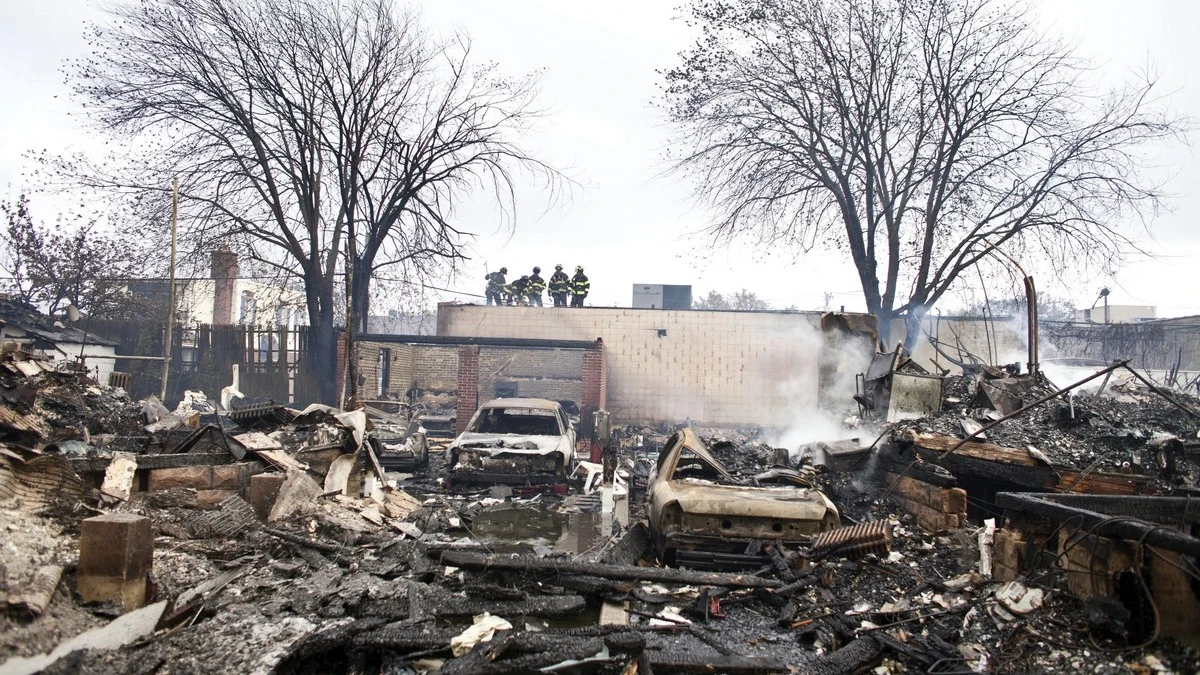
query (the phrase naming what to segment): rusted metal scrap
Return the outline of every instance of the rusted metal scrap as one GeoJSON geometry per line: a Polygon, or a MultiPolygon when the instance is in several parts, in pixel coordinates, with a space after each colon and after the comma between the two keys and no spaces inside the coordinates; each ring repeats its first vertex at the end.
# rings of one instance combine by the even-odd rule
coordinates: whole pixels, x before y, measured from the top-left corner
{"type": "Polygon", "coordinates": [[[848,557],[858,557],[869,553],[884,554],[890,552],[893,540],[891,520],[878,520],[840,528],[818,535],[808,553],[810,560],[836,555],[848,557]]]}

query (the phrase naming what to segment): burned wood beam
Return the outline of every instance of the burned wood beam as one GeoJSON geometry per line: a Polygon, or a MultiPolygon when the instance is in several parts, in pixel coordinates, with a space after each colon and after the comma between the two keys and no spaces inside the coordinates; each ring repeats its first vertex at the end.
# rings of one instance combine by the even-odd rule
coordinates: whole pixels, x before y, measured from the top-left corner
{"type": "Polygon", "coordinates": [[[586,608],[586,600],[577,594],[567,596],[551,596],[533,597],[523,600],[474,600],[455,597],[452,602],[443,603],[431,608],[433,615],[439,617],[469,617],[487,612],[498,616],[511,617],[530,615],[551,618],[558,618],[576,615],[586,608]]]}
{"type": "Polygon", "coordinates": [[[792,672],[785,662],[764,657],[753,657],[734,655],[715,655],[711,656],[697,655],[690,652],[676,651],[672,652],[646,652],[654,673],[723,673],[740,674],[785,673],[792,672]]]}
{"type": "Polygon", "coordinates": [[[1059,522],[1071,519],[1082,520],[1080,527],[1091,534],[1137,541],[1163,549],[1194,556],[1200,556],[1200,539],[1165,527],[1160,524],[1145,521],[1126,516],[1116,516],[1055,502],[1034,494],[1005,492],[997,494],[996,504],[1004,508],[1050,518],[1059,522]]]}
{"type": "Polygon", "coordinates": [[[1195,525],[1200,524],[1200,506],[1195,499],[1183,497],[1132,495],[1063,494],[1054,493],[1042,495],[1044,499],[1065,505],[1112,515],[1129,516],[1163,524],[1182,524],[1195,525]]]}
{"type": "Polygon", "coordinates": [[[311,540],[299,535],[269,527],[263,527],[262,531],[267,534],[287,542],[300,546],[328,553],[332,553],[336,554],[345,551],[347,547],[319,541],[311,540]]]}
{"type": "Polygon", "coordinates": [[[1072,468],[1050,466],[1034,458],[1027,450],[974,441],[962,443],[954,437],[905,430],[898,439],[901,443],[910,444],[923,459],[943,464],[954,475],[989,480],[1002,480],[1040,491],[1058,491],[1070,485],[1073,492],[1100,494],[1153,494],[1159,492],[1149,477],[1097,472],[1086,475],[1072,468]],[[955,447],[959,447],[953,456],[949,454],[955,447]]]}
{"type": "Polygon", "coordinates": [[[796,574],[783,554],[780,550],[778,546],[772,544],[765,547],[770,560],[778,576],[783,580],[788,582],[797,580],[796,574]]]}
{"type": "MultiPolygon", "coordinates": [[[[213,453],[185,454],[140,454],[136,456],[138,470],[187,467],[193,466],[230,464],[235,461],[234,457],[228,453],[213,453]]],[[[106,457],[101,458],[72,458],[67,460],[77,473],[103,473],[113,459],[106,457]]]]}
{"type": "Polygon", "coordinates": [[[630,592],[635,584],[629,580],[618,581],[595,576],[565,575],[550,579],[546,583],[587,594],[599,594],[603,593],[616,594],[621,594],[630,592]]]}
{"type": "Polygon", "coordinates": [[[443,564],[474,570],[537,572],[559,575],[587,575],[615,579],[650,581],[686,584],[753,588],[757,587],[772,588],[782,586],[781,581],[742,574],[713,573],[674,569],[546,560],[528,556],[483,555],[448,550],[442,553],[441,560],[443,564]]]}

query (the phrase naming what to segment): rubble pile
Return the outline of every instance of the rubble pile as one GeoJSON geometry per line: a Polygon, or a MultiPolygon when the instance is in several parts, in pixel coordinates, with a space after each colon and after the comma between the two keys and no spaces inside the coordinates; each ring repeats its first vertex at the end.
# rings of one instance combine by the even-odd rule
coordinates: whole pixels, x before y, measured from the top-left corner
{"type": "MultiPolygon", "coordinates": [[[[966,502],[978,499],[929,456],[935,434],[965,436],[960,419],[986,419],[950,386],[947,412],[897,424],[878,452],[833,441],[820,447],[854,462],[806,464],[818,454],[764,443],[760,430],[698,430],[738,485],[754,486],[781,463],[804,462],[800,485],[814,484],[836,505],[842,525],[795,547],[757,538],[730,559],[760,561],[748,566],[672,567],[661,565],[640,495],[653,462],[678,427],[624,427],[613,446],[630,481],[623,514],[610,508],[613,495],[580,474],[571,494],[514,497],[508,485],[449,495],[443,487],[446,439],[426,441],[419,414],[311,406],[301,411],[262,402],[226,410],[197,393],[172,411],[153,400],[136,402],[63,373],[34,371],[25,356],[6,351],[0,374],[5,394],[0,410],[0,581],[0,673],[525,673],[738,672],[742,673],[1065,672],[1197,672],[1200,659],[1174,638],[1140,627],[1121,600],[1083,599],[1051,564],[1000,579],[1006,530],[968,517],[966,502]],[[928,505],[961,497],[962,512],[951,519],[928,505]]],[[[1037,425],[1095,453],[1139,452],[1164,430],[1181,439],[1195,431],[1147,393],[1112,384],[1105,399],[1076,398],[1077,420],[1042,411],[1017,428],[1000,425],[985,441],[1016,445],[1019,434],[1045,446],[1037,425]],[[1147,438],[1116,443],[1126,428],[1146,429],[1147,438]]],[[[977,462],[984,451],[972,445],[965,458],[977,462]]],[[[1177,482],[1155,475],[1156,490],[1177,482]]]]}
{"type": "Polygon", "coordinates": [[[0,441],[27,445],[58,443],[57,450],[68,453],[86,453],[90,447],[93,452],[98,448],[123,449],[136,445],[143,435],[140,408],[123,389],[98,385],[87,379],[85,373],[65,366],[56,369],[47,361],[15,349],[15,344],[7,343],[0,357],[0,441]]]}
{"type": "MultiPolygon", "coordinates": [[[[1198,413],[1196,417],[1189,416],[1163,397],[1130,376],[1114,376],[1103,392],[1072,393],[1004,421],[975,438],[1004,447],[1027,449],[1044,457],[1051,464],[1089,470],[1141,474],[1162,480],[1165,486],[1195,486],[1200,474],[1195,452],[1200,449],[1197,431],[1200,427],[1200,400],[1183,392],[1171,396],[1198,413]],[[1164,452],[1177,453],[1161,457],[1164,452]]],[[[948,396],[942,413],[897,423],[893,428],[893,438],[907,430],[963,438],[976,429],[1004,417],[995,407],[981,407],[980,386],[984,378],[961,376],[952,378],[954,395],[948,396]]],[[[1056,392],[1056,384],[1039,375],[1021,389],[1023,402],[1056,392]]]]}

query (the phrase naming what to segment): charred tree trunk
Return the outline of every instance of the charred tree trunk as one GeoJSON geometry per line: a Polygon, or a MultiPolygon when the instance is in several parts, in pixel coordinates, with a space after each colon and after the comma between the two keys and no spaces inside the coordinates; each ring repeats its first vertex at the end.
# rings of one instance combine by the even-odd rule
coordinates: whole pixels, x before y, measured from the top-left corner
{"type": "Polygon", "coordinates": [[[370,299],[370,286],[372,274],[372,262],[356,257],[354,265],[351,297],[356,329],[360,333],[369,333],[370,299]]]}
{"type": "Polygon", "coordinates": [[[319,383],[320,397],[323,403],[336,406],[338,394],[336,387],[338,371],[337,346],[337,336],[334,327],[333,296],[332,286],[322,279],[312,282],[306,280],[306,297],[311,329],[307,353],[310,369],[319,383]]]}

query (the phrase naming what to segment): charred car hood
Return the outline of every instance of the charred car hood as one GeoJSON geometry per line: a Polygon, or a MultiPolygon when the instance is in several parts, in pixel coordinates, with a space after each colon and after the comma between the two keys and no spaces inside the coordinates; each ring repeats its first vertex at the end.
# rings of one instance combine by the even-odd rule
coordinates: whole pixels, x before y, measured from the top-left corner
{"type": "Polygon", "coordinates": [[[671,482],[671,498],[677,502],[684,513],[702,515],[748,516],[752,517],[821,520],[833,505],[822,492],[813,489],[788,487],[759,487],[724,485],[696,479],[684,479],[671,482]]]}
{"type": "Polygon", "coordinates": [[[493,456],[500,454],[521,454],[544,455],[556,452],[567,452],[561,447],[563,438],[560,436],[538,435],[489,434],[465,432],[460,436],[455,445],[458,449],[479,452],[486,452],[493,456]]]}

